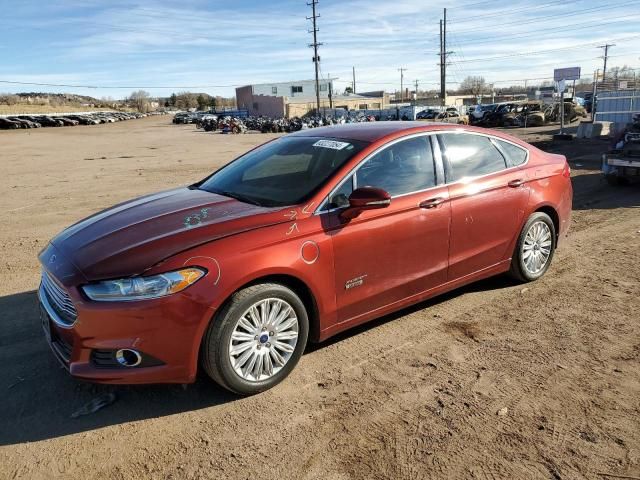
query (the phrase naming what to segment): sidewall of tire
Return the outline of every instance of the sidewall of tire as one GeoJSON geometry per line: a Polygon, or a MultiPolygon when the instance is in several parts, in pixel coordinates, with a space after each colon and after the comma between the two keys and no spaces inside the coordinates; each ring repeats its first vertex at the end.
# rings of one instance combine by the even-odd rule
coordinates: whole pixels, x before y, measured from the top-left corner
{"type": "Polygon", "coordinates": [[[542,277],[549,268],[554,256],[557,242],[555,225],[549,215],[543,212],[534,212],[528,219],[520,233],[512,261],[511,274],[516,278],[524,282],[529,282],[534,281],[542,277]],[[528,231],[533,223],[539,221],[544,221],[550,229],[552,238],[552,246],[550,254],[545,267],[539,272],[535,274],[531,274],[525,266],[522,251],[522,247],[528,231]]]}
{"type": "Polygon", "coordinates": [[[257,284],[235,293],[227,303],[212,320],[204,342],[203,349],[207,349],[204,356],[204,368],[214,380],[222,386],[236,393],[243,395],[252,395],[269,389],[276,385],[286,378],[297,364],[306,346],[309,329],[309,318],[304,304],[292,290],[280,284],[257,284]],[[268,379],[254,382],[243,379],[234,371],[229,355],[230,339],[237,322],[241,315],[253,304],[267,298],[280,298],[290,304],[295,311],[298,321],[298,338],[294,352],[285,366],[276,374],[268,379]]]}

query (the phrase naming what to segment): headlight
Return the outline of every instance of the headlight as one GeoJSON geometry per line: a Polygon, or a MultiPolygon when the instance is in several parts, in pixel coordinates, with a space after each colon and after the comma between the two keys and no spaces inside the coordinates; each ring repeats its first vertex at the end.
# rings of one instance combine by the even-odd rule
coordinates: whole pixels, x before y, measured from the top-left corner
{"type": "Polygon", "coordinates": [[[158,298],[179,292],[196,282],[205,275],[206,271],[202,269],[193,267],[146,277],[137,277],[115,280],[104,281],[94,284],[82,286],[83,292],[93,301],[129,301],[158,298]]]}

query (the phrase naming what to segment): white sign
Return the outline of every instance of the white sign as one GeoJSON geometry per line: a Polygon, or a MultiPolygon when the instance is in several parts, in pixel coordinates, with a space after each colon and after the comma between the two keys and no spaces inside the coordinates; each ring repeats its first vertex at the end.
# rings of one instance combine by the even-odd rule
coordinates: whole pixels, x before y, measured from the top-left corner
{"type": "Polygon", "coordinates": [[[350,143],[346,142],[342,142],[330,140],[319,140],[313,144],[313,147],[329,148],[330,149],[341,150],[350,145],[350,143]]]}
{"type": "Polygon", "coordinates": [[[568,81],[573,80],[579,80],[581,75],[581,67],[569,67],[567,68],[554,69],[554,81],[558,82],[562,80],[568,81]]]}
{"type": "Polygon", "coordinates": [[[627,89],[628,87],[628,82],[626,81],[621,81],[623,80],[619,81],[619,89],[627,89]]]}

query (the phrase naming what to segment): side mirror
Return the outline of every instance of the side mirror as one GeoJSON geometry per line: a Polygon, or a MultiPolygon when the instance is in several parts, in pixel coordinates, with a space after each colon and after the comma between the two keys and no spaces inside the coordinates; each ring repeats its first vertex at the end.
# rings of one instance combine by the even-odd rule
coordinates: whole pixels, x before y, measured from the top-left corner
{"type": "Polygon", "coordinates": [[[340,216],[343,220],[347,221],[357,217],[363,211],[368,210],[385,208],[389,206],[391,202],[391,195],[382,189],[371,187],[362,187],[353,191],[349,197],[349,206],[341,212],[340,216]]]}

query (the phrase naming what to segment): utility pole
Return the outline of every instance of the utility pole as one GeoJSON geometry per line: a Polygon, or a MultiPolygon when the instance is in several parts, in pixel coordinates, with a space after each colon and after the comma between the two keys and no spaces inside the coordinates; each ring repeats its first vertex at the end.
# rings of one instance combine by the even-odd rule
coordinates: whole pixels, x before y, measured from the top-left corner
{"type": "Polygon", "coordinates": [[[320,101],[319,78],[319,66],[320,58],[318,55],[318,47],[323,44],[317,41],[317,34],[318,30],[316,22],[316,19],[320,17],[320,15],[316,13],[316,6],[319,0],[312,0],[307,5],[312,7],[312,16],[307,18],[307,20],[312,20],[313,25],[313,29],[308,32],[313,34],[313,43],[308,45],[314,49],[314,55],[313,60],[315,67],[315,84],[316,92],[317,110],[317,115],[320,115],[320,101]]]}
{"type": "Polygon", "coordinates": [[[398,70],[400,73],[400,80],[401,78],[400,85],[400,103],[404,102],[403,101],[403,84],[404,72],[408,69],[404,68],[399,68],[398,70]]]}
{"type": "Polygon", "coordinates": [[[415,105],[417,105],[418,95],[418,90],[419,80],[417,79],[414,81],[415,85],[415,105]]]}
{"type": "Polygon", "coordinates": [[[446,76],[447,56],[453,52],[448,52],[446,48],[446,43],[447,9],[444,7],[443,20],[440,20],[440,90],[441,106],[446,106],[446,76]]]}
{"type": "Polygon", "coordinates": [[[599,69],[598,69],[594,72],[593,89],[591,104],[591,117],[592,121],[595,121],[596,117],[597,104],[596,100],[597,96],[598,83],[599,69]]]}
{"type": "Polygon", "coordinates": [[[355,70],[355,66],[353,66],[352,69],[353,76],[352,89],[353,94],[356,94],[356,81],[355,70]]]}
{"type": "Polygon", "coordinates": [[[596,48],[600,48],[604,49],[604,55],[602,58],[604,59],[603,74],[603,84],[606,84],[606,72],[607,68],[608,52],[609,47],[613,47],[617,45],[614,44],[607,44],[599,46],[596,48]]]}

